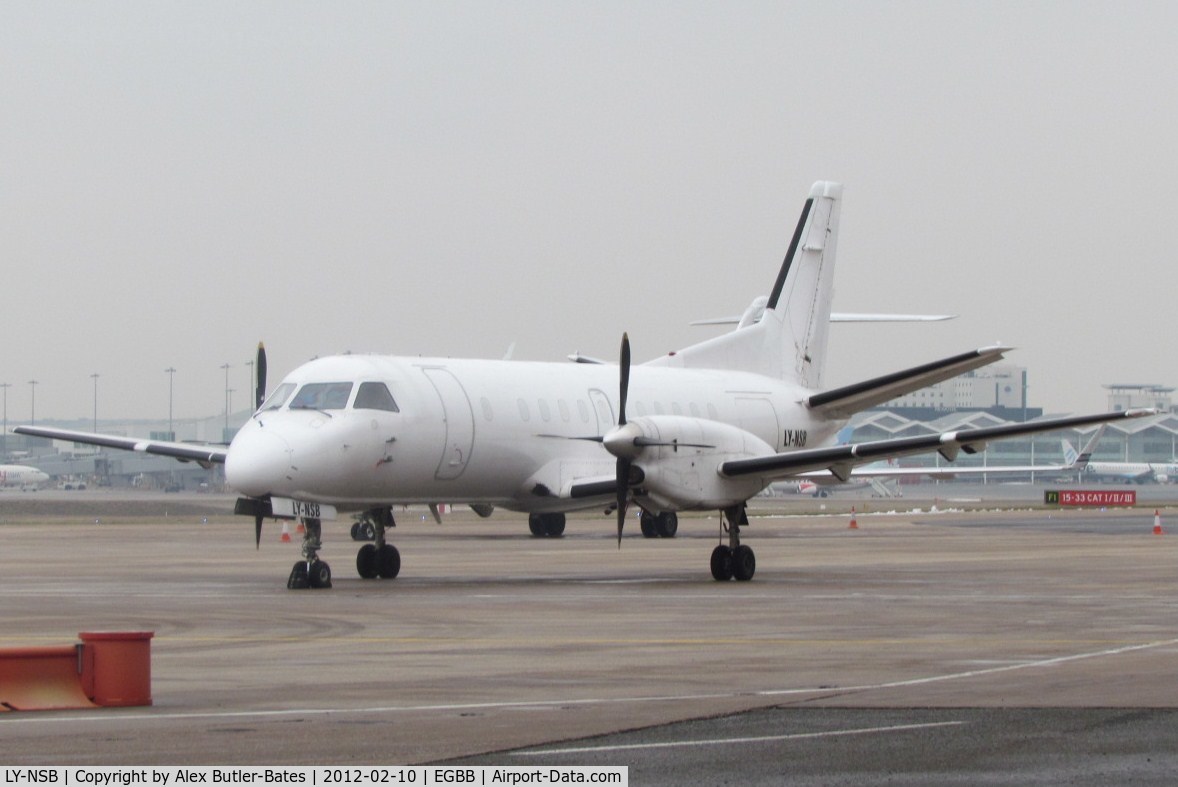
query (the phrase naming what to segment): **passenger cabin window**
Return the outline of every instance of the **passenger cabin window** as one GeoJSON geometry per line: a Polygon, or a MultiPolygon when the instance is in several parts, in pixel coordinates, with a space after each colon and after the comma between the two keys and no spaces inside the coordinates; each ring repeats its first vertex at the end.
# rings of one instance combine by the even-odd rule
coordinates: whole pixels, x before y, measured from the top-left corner
{"type": "Polygon", "coordinates": [[[397,405],[386,384],[379,382],[365,382],[360,384],[359,389],[353,407],[357,409],[381,410],[393,412],[399,412],[397,405]]]}
{"type": "Polygon", "coordinates": [[[259,410],[260,411],[278,410],[283,406],[297,387],[294,383],[283,383],[266,398],[259,410]]]}
{"type": "Polygon", "coordinates": [[[312,383],[304,385],[298,392],[290,404],[290,409],[341,410],[346,407],[352,388],[352,382],[333,382],[331,383],[312,383]]]}

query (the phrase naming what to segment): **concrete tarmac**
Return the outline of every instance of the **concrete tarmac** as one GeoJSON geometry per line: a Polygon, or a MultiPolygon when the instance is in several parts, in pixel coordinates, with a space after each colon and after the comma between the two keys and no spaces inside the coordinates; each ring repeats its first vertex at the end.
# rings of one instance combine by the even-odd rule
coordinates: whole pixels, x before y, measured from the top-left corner
{"type": "Polygon", "coordinates": [[[333,590],[287,591],[284,583],[299,546],[278,542],[280,526],[268,522],[258,552],[248,518],[105,513],[95,524],[80,498],[68,516],[7,515],[0,499],[4,551],[1,647],[70,644],[80,631],[154,630],[151,708],[0,713],[2,764],[413,764],[466,759],[515,765],[543,750],[544,762],[631,764],[632,783],[711,782],[877,782],[906,762],[946,781],[1007,773],[1026,782],[1089,740],[1123,778],[1174,772],[1178,751],[1178,514],[1161,512],[1167,535],[1153,535],[1153,511],[937,511],[914,501],[866,505],[904,512],[858,513],[856,530],[836,502],[827,515],[787,515],[792,503],[759,502],[745,541],[757,550],[757,575],[751,583],[715,583],[707,559],[720,531],[717,518],[682,516],[678,539],[642,539],[634,525],[618,550],[610,517],[571,517],[564,539],[533,539],[519,515],[500,513],[488,521],[460,511],[438,526],[416,510],[397,516],[403,573],[391,582],[356,578],[348,520],[325,524],[325,557],[334,568],[333,590]],[[1099,729],[1133,730],[1134,736],[1083,737],[1099,729]],[[975,752],[955,769],[952,751],[975,752]],[[675,746],[629,745],[662,738],[675,746]]]}

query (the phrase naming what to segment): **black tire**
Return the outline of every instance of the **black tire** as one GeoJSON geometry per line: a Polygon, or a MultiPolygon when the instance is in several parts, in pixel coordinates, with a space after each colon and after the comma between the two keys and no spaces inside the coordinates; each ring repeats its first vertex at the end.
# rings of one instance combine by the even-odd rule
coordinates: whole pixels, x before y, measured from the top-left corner
{"type": "Polygon", "coordinates": [[[542,537],[546,535],[542,521],[541,515],[537,514],[531,514],[529,517],[529,529],[532,535],[538,537],[542,537]]]}
{"type": "Polygon", "coordinates": [[[732,573],[734,578],[738,581],[748,581],[752,579],[756,569],[756,564],[755,555],[752,549],[744,544],[735,549],[732,558],[732,573]]]}
{"type": "Polygon", "coordinates": [[[307,565],[306,561],[300,561],[295,563],[288,578],[287,589],[306,589],[310,586],[307,565]]]}
{"type": "Polygon", "coordinates": [[[378,576],[383,579],[394,579],[399,573],[401,562],[400,554],[396,547],[390,544],[386,544],[378,549],[376,564],[378,576]]]}
{"type": "Polygon", "coordinates": [[[370,522],[363,522],[359,531],[363,541],[374,541],[375,539],[376,533],[374,525],[370,522]]]}
{"type": "Polygon", "coordinates": [[[369,543],[362,546],[357,553],[356,562],[357,572],[362,579],[372,579],[378,577],[377,547],[373,544],[369,543]]]}
{"type": "Polygon", "coordinates": [[[649,513],[643,509],[640,516],[640,527],[643,537],[648,538],[655,538],[659,536],[657,521],[656,516],[649,513]]]}
{"type": "Polygon", "coordinates": [[[332,587],[330,566],[325,562],[317,559],[311,566],[309,570],[309,584],[311,588],[320,589],[324,589],[332,587]]]}
{"type": "Polygon", "coordinates": [[[564,533],[566,525],[566,516],[562,513],[544,515],[544,528],[546,536],[552,538],[562,537],[564,533]]]}
{"type": "Polygon", "coordinates": [[[711,568],[711,572],[714,579],[722,582],[731,580],[733,576],[733,555],[732,551],[729,547],[722,545],[718,545],[712,552],[710,564],[711,568]]]}
{"type": "Polygon", "coordinates": [[[676,513],[672,511],[670,512],[663,512],[658,515],[655,524],[655,529],[658,536],[664,538],[673,538],[677,535],[678,522],[676,513]]]}

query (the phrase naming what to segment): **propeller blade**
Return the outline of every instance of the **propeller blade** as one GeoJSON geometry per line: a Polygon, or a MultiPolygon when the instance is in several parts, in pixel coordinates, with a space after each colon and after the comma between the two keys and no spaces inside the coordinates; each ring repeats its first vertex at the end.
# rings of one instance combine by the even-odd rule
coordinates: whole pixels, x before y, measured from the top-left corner
{"type": "Polygon", "coordinates": [[[619,402],[619,413],[618,426],[624,426],[626,422],[626,416],[631,357],[628,334],[624,333],[622,339],[619,375],[620,379],[619,402]]]}
{"type": "MultiPolygon", "coordinates": [[[[618,549],[620,549],[621,540],[625,521],[629,492],[629,483],[631,464],[629,459],[619,457],[616,464],[617,530],[618,549]]],[[[618,428],[626,425],[626,416],[631,356],[628,334],[624,332],[621,345],[619,368],[619,405],[618,428]]]]}
{"type": "Polygon", "coordinates": [[[260,549],[260,540],[262,529],[263,517],[260,515],[255,515],[255,522],[256,549],[260,549]]]}
{"type": "Polygon", "coordinates": [[[616,464],[617,521],[617,537],[619,550],[624,526],[628,501],[628,484],[630,472],[630,461],[619,457],[616,464]]]}
{"type": "Polygon", "coordinates": [[[259,409],[265,399],[266,393],[266,388],[267,366],[266,355],[263,343],[259,341],[255,365],[256,373],[255,406],[255,410],[259,409]]]}

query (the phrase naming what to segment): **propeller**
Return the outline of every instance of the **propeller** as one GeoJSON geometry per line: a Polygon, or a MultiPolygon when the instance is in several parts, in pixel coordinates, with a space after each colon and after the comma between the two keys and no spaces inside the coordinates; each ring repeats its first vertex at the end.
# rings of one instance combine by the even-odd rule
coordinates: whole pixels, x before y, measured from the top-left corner
{"type": "MultiPolygon", "coordinates": [[[[266,394],[267,360],[263,342],[259,341],[254,368],[256,375],[255,398],[255,410],[259,409],[264,401],[266,394]]],[[[259,513],[255,518],[256,549],[260,549],[260,541],[262,530],[263,518],[259,513]]]]}
{"type": "MultiPolygon", "coordinates": [[[[629,498],[629,482],[632,465],[631,459],[623,454],[618,454],[616,465],[617,525],[618,549],[620,547],[629,498]]],[[[624,332],[621,345],[619,369],[619,406],[618,429],[625,427],[631,357],[628,334],[624,332]]]]}

